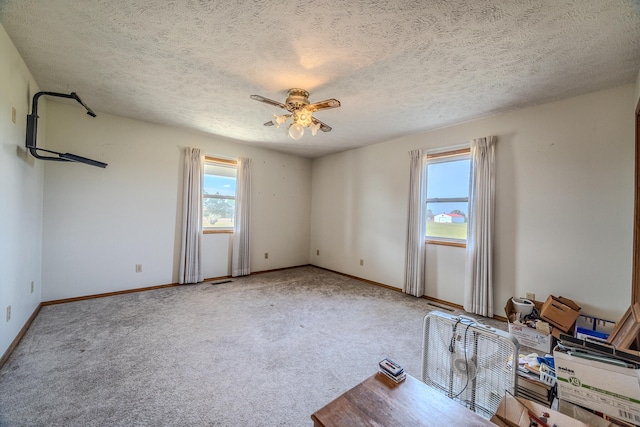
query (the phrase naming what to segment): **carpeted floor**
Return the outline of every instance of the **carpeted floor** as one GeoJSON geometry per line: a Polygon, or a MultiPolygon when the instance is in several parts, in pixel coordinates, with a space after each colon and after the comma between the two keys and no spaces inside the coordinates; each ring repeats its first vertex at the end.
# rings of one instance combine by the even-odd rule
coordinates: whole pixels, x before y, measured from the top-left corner
{"type": "Polygon", "coordinates": [[[213,285],[208,283],[161,289],[43,307],[33,324],[0,373],[0,426],[312,426],[310,414],[377,371],[377,361],[388,357],[403,365],[408,373],[420,378],[423,316],[435,308],[426,300],[376,286],[313,267],[293,269],[233,279],[231,283],[213,285]]]}

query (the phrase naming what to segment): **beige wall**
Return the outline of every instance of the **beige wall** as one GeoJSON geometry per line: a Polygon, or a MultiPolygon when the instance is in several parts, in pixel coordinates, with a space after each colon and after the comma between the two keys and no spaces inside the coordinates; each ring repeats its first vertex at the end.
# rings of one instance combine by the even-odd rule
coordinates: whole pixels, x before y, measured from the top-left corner
{"type": "MultiPolygon", "coordinates": [[[[2,26],[0,26],[0,357],[2,356],[40,302],[41,288],[41,252],[43,173],[44,168],[42,163],[37,162],[25,151],[26,118],[29,110],[31,97],[38,91],[38,87],[20,56],[2,26]],[[9,305],[11,309],[11,319],[6,321],[6,312],[9,305]],[[16,111],[15,124],[12,119],[12,108],[16,111]],[[33,292],[30,290],[33,281],[33,292]]],[[[46,111],[46,103],[41,103],[42,111],[46,111]]],[[[40,140],[44,141],[45,131],[40,134],[40,140]]]]}
{"type": "MultiPolygon", "coordinates": [[[[534,292],[539,300],[551,294],[574,299],[590,314],[617,320],[630,304],[634,161],[634,84],[611,89],[403,138],[314,160],[312,179],[312,209],[310,258],[313,264],[402,288],[403,279],[408,183],[408,151],[420,147],[429,149],[460,145],[475,137],[494,135],[498,137],[497,160],[497,194],[494,313],[502,315],[504,304],[509,297],[534,292]],[[366,260],[362,268],[359,264],[360,259],[366,260]]],[[[428,245],[426,294],[462,305],[465,249],[428,245]]]]}
{"type": "MultiPolygon", "coordinates": [[[[177,282],[179,269],[182,193],[183,150],[187,146],[201,148],[204,154],[228,157],[244,156],[252,159],[251,270],[257,271],[308,264],[310,201],[310,160],[182,130],[121,118],[96,111],[99,117],[91,118],[79,106],[50,102],[47,114],[47,138],[50,148],[108,162],[108,168],[102,169],[80,164],[48,163],[45,169],[43,254],[43,301],[177,282]],[[135,264],[143,264],[143,273],[135,273],[135,264]],[[264,252],[269,252],[269,259],[264,259],[264,252]]],[[[229,235],[205,235],[203,239],[203,271],[207,278],[229,275],[229,235]]]]}

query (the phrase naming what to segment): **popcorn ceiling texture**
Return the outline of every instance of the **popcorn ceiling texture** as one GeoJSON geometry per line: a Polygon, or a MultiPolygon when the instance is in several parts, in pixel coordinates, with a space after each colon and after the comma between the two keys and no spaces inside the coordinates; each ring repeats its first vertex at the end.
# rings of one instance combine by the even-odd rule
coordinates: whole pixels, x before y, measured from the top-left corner
{"type": "Polygon", "coordinates": [[[640,67],[640,5],[632,0],[540,0],[504,1],[491,0],[345,1],[250,1],[82,0],[0,0],[0,21],[43,91],[76,91],[97,113],[104,112],[150,122],[189,128],[246,143],[312,157],[353,148],[493,114],[634,82],[640,67]],[[308,89],[311,103],[334,97],[342,101],[342,108],[316,112],[316,117],[333,127],[333,131],[295,141],[287,137],[285,128],[262,127],[280,109],[248,99],[254,93],[282,102],[291,87],[308,89]]]}

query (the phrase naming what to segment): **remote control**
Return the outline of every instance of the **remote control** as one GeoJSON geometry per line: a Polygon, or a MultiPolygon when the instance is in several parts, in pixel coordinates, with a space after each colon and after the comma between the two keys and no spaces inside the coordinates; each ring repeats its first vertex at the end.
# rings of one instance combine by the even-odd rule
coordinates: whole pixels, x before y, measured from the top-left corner
{"type": "Polygon", "coordinates": [[[403,372],[403,368],[399,365],[391,360],[387,358],[386,358],[379,362],[379,367],[394,376],[398,376],[402,374],[403,372]]]}

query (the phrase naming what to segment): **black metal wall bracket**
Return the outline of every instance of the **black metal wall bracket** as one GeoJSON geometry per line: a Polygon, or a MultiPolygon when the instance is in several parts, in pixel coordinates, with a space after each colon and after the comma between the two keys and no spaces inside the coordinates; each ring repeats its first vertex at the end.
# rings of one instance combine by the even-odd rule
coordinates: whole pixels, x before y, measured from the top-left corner
{"type": "Polygon", "coordinates": [[[87,114],[94,118],[96,115],[80,98],[74,91],[68,94],[53,92],[42,91],[37,93],[33,97],[31,114],[27,115],[26,142],[26,147],[34,157],[43,160],[53,161],[76,162],[82,163],[98,167],[104,168],[108,165],[105,163],[69,153],[64,153],[43,149],[37,147],[37,124],[38,118],[37,111],[39,98],[44,95],[58,97],[74,99],[79,103],[87,110],[87,114]],[[56,156],[44,155],[40,155],[38,152],[53,154],[56,156]]]}

